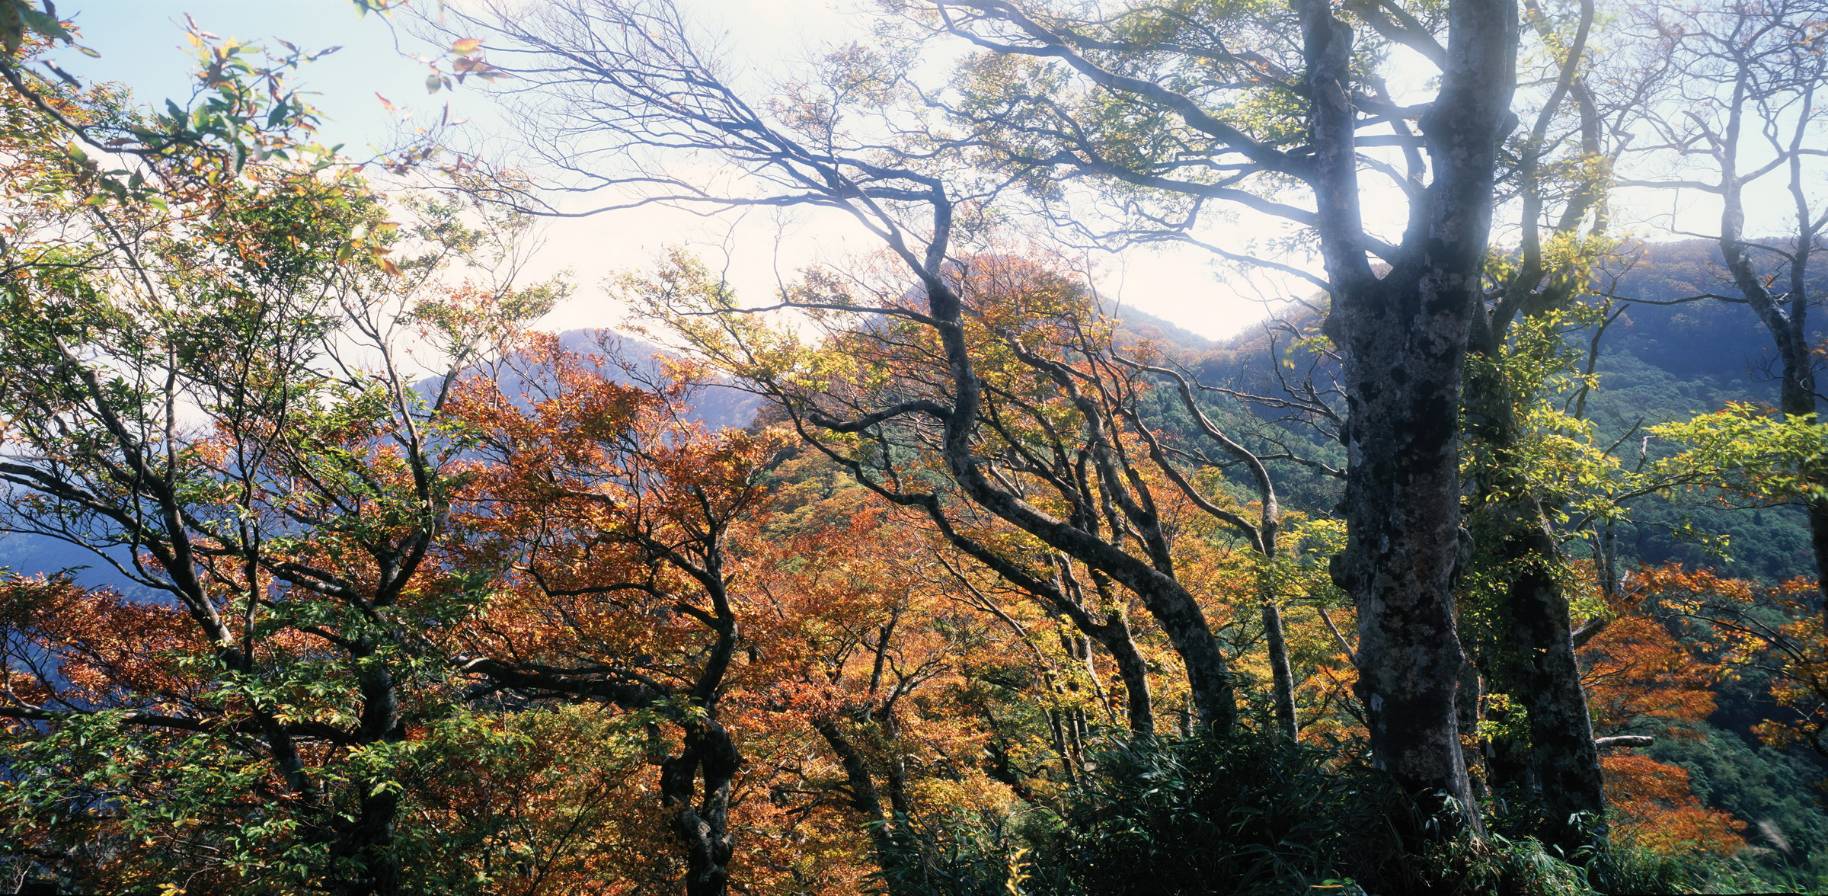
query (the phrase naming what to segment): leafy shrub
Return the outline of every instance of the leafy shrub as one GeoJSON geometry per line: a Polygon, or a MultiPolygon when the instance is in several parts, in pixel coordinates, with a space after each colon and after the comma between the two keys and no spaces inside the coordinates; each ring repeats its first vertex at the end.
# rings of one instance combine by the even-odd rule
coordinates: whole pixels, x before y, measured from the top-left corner
{"type": "Polygon", "coordinates": [[[1346,868],[1388,877],[1377,856],[1395,855],[1399,829],[1392,821],[1393,794],[1381,777],[1362,769],[1327,769],[1318,753],[1247,735],[1241,737],[1137,740],[1111,744],[1095,755],[1095,772],[1070,793],[1051,830],[1037,833],[1028,892],[1068,894],[1288,894],[1330,882],[1345,886],[1346,868]]]}
{"type": "Polygon", "coordinates": [[[1021,893],[1039,896],[1280,896],[1285,894],[1442,893],[1487,896],[1578,896],[1591,893],[1695,893],[1692,880],[1714,878],[1710,872],[1668,861],[1643,851],[1618,846],[1577,866],[1552,854],[1531,838],[1461,836],[1430,843],[1420,854],[1406,853],[1403,844],[1416,842],[1421,818],[1381,772],[1358,765],[1336,766],[1319,751],[1248,734],[1228,738],[1164,738],[1111,743],[1096,754],[1092,773],[1067,793],[1058,812],[1035,812],[1018,827],[1032,850],[1022,863],[1021,893]]]}

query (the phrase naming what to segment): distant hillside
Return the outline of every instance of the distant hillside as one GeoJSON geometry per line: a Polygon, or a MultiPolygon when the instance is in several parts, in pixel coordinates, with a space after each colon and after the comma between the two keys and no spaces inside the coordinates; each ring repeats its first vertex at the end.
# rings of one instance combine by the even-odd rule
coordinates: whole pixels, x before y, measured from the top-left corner
{"type": "MultiPolygon", "coordinates": [[[[601,353],[605,345],[615,357],[602,369],[611,378],[625,383],[632,378],[613,362],[618,361],[633,369],[635,378],[646,380],[657,379],[661,374],[661,366],[669,351],[634,337],[604,329],[575,329],[559,334],[560,345],[569,350],[587,354],[601,353]]],[[[761,397],[723,382],[711,382],[700,385],[693,396],[689,418],[713,430],[745,427],[754,421],[762,403],[761,397]]],[[[511,394],[515,386],[509,382],[502,387],[511,394]]]]}
{"type": "MultiPolygon", "coordinates": [[[[1590,414],[1604,434],[1615,437],[1636,424],[1652,425],[1716,409],[1729,400],[1775,401],[1769,340],[1746,307],[1712,300],[1660,305],[1726,287],[1719,254],[1710,242],[1690,241],[1644,246],[1638,262],[1619,280],[1620,295],[1647,302],[1633,307],[1605,333],[1599,370],[1601,386],[1589,403],[1590,414]]],[[[1640,506],[1625,540],[1643,561],[1714,562],[1708,551],[1678,534],[1689,529],[1729,537],[1732,571],[1769,577],[1795,575],[1808,562],[1806,534],[1793,508],[1733,510],[1647,500],[1640,506]]],[[[1257,326],[1229,340],[1214,341],[1132,307],[1117,307],[1115,314],[1130,337],[1151,340],[1187,361],[1204,381],[1267,394],[1276,391],[1265,329],[1257,326]]],[[[667,351],[642,340],[608,331],[582,329],[563,332],[560,343],[573,351],[596,352],[606,343],[638,379],[657,375],[667,351]]],[[[97,564],[88,554],[48,540],[0,534],[0,566],[36,573],[97,564]]],[[[703,385],[693,401],[693,418],[712,429],[747,426],[755,420],[763,400],[725,383],[703,385]]],[[[1298,468],[1287,469],[1287,497],[1293,504],[1325,509],[1335,500],[1334,486],[1298,468]]],[[[1339,446],[1315,442],[1314,449],[1336,463],[1344,462],[1339,446]]],[[[92,580],[112,581],[119,577],[99,567],[88,574],[92,580]]],[[[613,378],[628,379],[628,374],[612,364],[605,368],[613,378]]]]}
{"type": "Polygon", "coordinates": [[[1133,338],[1149,340],[1180,351],[1198,352],[1211,349],[1220,343],[1183,328],[1170,321],[1126,305],[1119,305],[1111,311],[1123,332],[1133,338]]]}
{"type": "MultiPolygon", "coordinates": [[[[0,532],[0,568],[27,573],[53,573],[77,570],[76,579],[85,584],[128,588],[129,583],[109,564],[88,551],[48,537],[0,532]]],[[[602,369],[613,379],[624,382],[658,378],[666,351],[650,343],[612,331],[579,329],[560,334],[561,346],[584,354],[611,354],[602,369]]],[[[697,388],[688,417],[712,430],[748,426],[755,418],[762,401],[757,396],[723,383],[708,383],[697,388]]],[[[508,394],[514,394],[521,385],[510,380],[501,385],[508,394]]],[[[122,552],[115,559],[124,563],[131,559],[122,552]]]]}
{"type": "MultiPolygon", "coordinates": [[[[1766,383],[1775,397],[1773,355],[1768,336],[1746,306],[1712,299],[1672,305],[1637,305],[1606,335],[1610,347],[1629,353],[1672,374],[1726,377],[1751,384],[1766,383]]],[[[1710,293],[1734,295],[1719,249],[1709,240],[1643,245],[1638,262],[1618,280],[1620,297],[1657,302],[1679,301],[1710,293]]],[[[1828,271],[1820,271],[1810,290],[1818,295],[1828,294],[1828,271]]],[[[1816,339],[1822,338],[1824,322],[1820,313],[1813,316],[1816,339]]]]}
{"type": "MultiPolygon", "coordinates": [[[[1617,294],[1637,301],[1604,333],[1597,370],[1601,387],[1589,398],[1588,413],[1604,438],[1618,438],[1636,425],[1650,426],[1716,410],[1729,401],[1776,402],[1774,353],[1768,336],[1747,306],[1712,299],[1683,301],[1706,293],[1732,293],[1718,250],[1711,242],[1697,240],[1637,247],[1637,261],[1618,279],[1617,294]]],[[[1811,562],[1800,510],[1788,507],[1729,509],[1694,500],[1677,503],[1652,499],[1640,502],[1622,539],[1639,560],[1654,563],[1676,560],[1695,565],[1720,562],[1688,533],[1727,537],[1727,568],[1735,573],[1778,579],[1802,573],[1811,562]]],[[[1278,392],[1266,330],[1255,328],[1224,342],[1170,339],[1204,381],[1267,395],[1278,392]]],[[[1302,330],[1313,333],[1319,321],[1311,314],[1293,321],[1302,330]]],[[[1315,443],[1314,449],[1342,460],[1337,446],[1315,443]]],[[[1823,340],[1825,314],[1815,315],[1815,340],[1823,340]]],[[[1817,293],[1828,294],[1828,275],[1815,284],[1817,293]]],[[[1307,488],[1312,497],[1325,501],[1327,490],[1307,488]]],[[[1301,482],[1302,471],[1291,468],[1286,474],[1301,482]]]]}

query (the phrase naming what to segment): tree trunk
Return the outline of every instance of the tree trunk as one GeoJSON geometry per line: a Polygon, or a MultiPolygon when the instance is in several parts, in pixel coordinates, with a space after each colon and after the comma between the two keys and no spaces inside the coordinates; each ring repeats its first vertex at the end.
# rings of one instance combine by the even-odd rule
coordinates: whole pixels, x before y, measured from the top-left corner
{"type": "Polygon", "coordinates": [[[663,805],[670,811],[674,832],[686,855],[685,889],[687,896],[723,896],[729,889],[728,863],[733,851],[733,839],[726,828],[733,778],[743,760],[725,729],[713,719],[688,725],[680,754],[662,763],[660,786],[663,805]],[[697,789],[701,776],[704,790],[700,796],[697,789]]]}
{"type": "Polygon", "coordinates": [[[391,788],[377,793],[364,794],[359,801],[355,819],[343,828],[335,850],[336,855],[351,862],[352,870],[339,881],[334,890],[340,896],[390,896],[401,892],[401,867],[393,849],[394,828],[400,802],[398,794],[391,788]]]}
{"type": "MultiPolygon", "coordinates": [[[[1785,320],[1791,331],[1778,340],[1783,362],[1783,383],[1780,395],[1781,409],[1786,418],[1791,418],[1816,413],[1816,378],[1811,355],[1801,323],[1792,318],[1785,320]]],[[[1806,502],[1805,509],[1811,533],[1811,543],[1819,595],[1822,602],[1822,622],[1824,631],[1828,631],[1828,499],[1819,498],[1806,502]]],[[[1828,483],[1816,482],[1819,487],[1828,483]]]]}
{"type": "Polygon", "coordinates": [[[1126,704],[1128,723],[1132,733],[1139,736],[1153,736],[1155,729],[1147,664],[1132,638],[1127,625],[1121,617],[1113,615],[1108,622],[1089,634],[1098,641],[1113,657],[1126,692],[1126,704]]]}
{"type": "MultiPolygon", "coordinates": [[[[1767,292],[1763,301],[1753,303],[1773,337],[1781,362],[1780,410],[1785,418],[1792,419],[1816,413],[1816,378],[1813,358],[1805,331],[1806,319],[1797,317],[1806,310],[1806,303],[1794,303],[1789,316],[1774,311],[1776,305],[1767,292]]],[[[1810,530],[1816,582],[1822,605],[1822,624],[1824,631],[1828,631],[1828,498],[1805,501],[1805,511],[1810,530]]],[[[1802,289],[1802,276],[1794,276],[1792,289],[1802,289]]],[[[1734,269],[1749,268],[1749,262],[1743,262],[1734,269]]],[[[1811,484],[1823,486],[1828,484],[1818,481],[1811,484]]]]}
{"type": "Polygon", "coordinates": [[[1468,767],[1469,783],[1475,798],[1482,801],[1490,797],[1491,759],[1478,751],[1470,751],[1466,749],[1465,733],[1477,730],[1481,715],[1484,692],[1482,679],[1475,663],[1470,662],[1463,666],[1462,676],[1456,696],[1459,729],[1463,736],[1463,760],[1468,767]],[[1475,758],[1482,761],[1476,764],[1475,758]]]}
{"type": "Polygon", "coordinates": [[[885,819],[881,797],[863,756],[845,736],[834,720],[822,719],[813,722],[814,727],[831,748],[845,774],[851,807],[861,816],[889,896],[923,896],[904,875],[895,872],[901,862],[901,849],[896,842],[897,829],[894,819],[885,819]]]}
{"type": "MultiPolygon", "coordinates": [[[[1067,587],[1058,591],[1050,603],[1053,610],[1064,615],[1088,638],[1095,641],[1112,656],[1125,687],[1127,716],[1130,729],[1137,736],[1153,736],[1155,728],[1147,663],[1137,647],[1125,616],[1115,609],[1107,609],[1102,619],[1097,618],[1085,605],[1082,592],[1075,579],[1062,577],[1067,587]]],[[[1116,606],[1104,577],[1094,574],[1095,590],[1108,607],[1116,606]]]]}
{"type": "Polygon", "coordinates": [[[1201,611],[1190,594],[1176,586],[1151,595],[1143,595],[1145,604],[1167,635],[1177,654],[1185,663],[1191,697],[1201,724],[1219,734],[1229,733],[1235,726],[1237,714],[1236,698],[1229,667],[1201,611]]]}
{"type": "Polygon", "coordinates": [[[1574,652],[1567,600],[1552,571],[1558,553],[1556,543],[1539,517],[1535,521],[1508,519],[1519,528],[1508,534],[1500,548],[1513,575],[1501,613],[1508,636],[1507,655],[1494,664],[1501,677],[1493,686],[1521,702],[1528,719],[1529,794],[1541,813],[1538,838],[1570,857],[1583,847],[1603,844],[1605,803],[1602,776],[1587,705],[1574,652]]]}
{"type": "Polygon", "coordinates": [[[1435,813],[1448,798],[1459,806],[1441,817],[1474,820],[1469,782],[1461,750],[1455,699],[1464,659],[1457,633],[1451,584],[1458,552],[1459,480],[1455,436],[1465,315],[1454,306],[1471,306],[1470,283],[1428,283],[1412,297],[1432,312],[1407,316],[1380,312],[1400,302],[1399,296],[1365,303],[1368,312],[1348,326],[1347,396],[1351,414],[1346,436],[1350,462],[1345,505],[1349,541],[1337,567],[1339,582],[1354,598],[1358,613],[1358,696],[1366,708],[1374,757],[1427,813],[1435,813]]]}
{"type": "Polygon", "coordinates": [[[1297,739],[1299,732],[1295,708],[1293,679],[1280,609],[1273,601],[1265,601],[1261,610],[1272,674],[1276,719],[1279,732],[1292,743],[1297,739]]]}
{"type": "Polygon", "coordinates": [[[1496,369],[1506,336],[1501,321],[1480,334],[1478,351],[1486,357],[1465,398],[1467,429],[1495,458],[1488,477],[1472,482],[1476,511],[1471,525],[1485,563],[1508,584],[1498,596],[1488,640],[1477,653],[1488,690],[1507,697],[1526,712],[1528,734],[1506,731],[1493,738],[1487,754],[1491,788],[1497,796],[1519,800],[1533,815],[1532,833],[1567,856],[1603,844],[1606,836],[1603,780],[1575,652],[1568,599],[1556,572],[1562,565],[1560,547],[1549,526],[1542,501],[1507,471],[1521,434],[1517,413],[1519,402],[1530,398],[1514,394],[1496,369]],[[1516,496],[1487,502],[1493,494],[1516,496]]]}
{"type": "MultiPolygon", "coordinates": [[[[401,799],[394,787],[379,787],[358,780],[361,793],[354,818],[340,825],[333,853],[349,870],[333,888],[341,896],[392,896],[402,891],[401,867],[394,849],[394,832],[401,799]]],[[[352,651],[358,670],[358,686],[364,699],[356,733],[361,743],[372,744],[403,741],[405,731],[400,715],[396,684],[386,666],[374,656],[373,645],[360,645],[352,651]]]]}
{"type": "Polygon", "coordinates": [[[1812,550],[1816,565],[1819,596],[1822,602],[1823,624],[1824,631],[1828,631],[1828,500],[1815,500],[1808,505],[1807,510],[1811,533],[1812,550]]]}
{"type": "Polygon", "coordinates": [[[1358,696],[1366,708],[1374,757],[1426,812],[1436,813],[1448,799],[1457,805],[1439,816],[1445,828],[1477,824],[1461,742],[1455,698],[1465,661],[1457,631],[1452,585],[1459,557],[1460,477],[1457,446],[1462,367],[1476,301],[1475,287],[1482,259],[1464,258],[1453,264],[1424,255],[1411,271],[1395,270],[1354,296],[1341,296],[1335,316],[1344,347],[1349,420],[1346,435],[1349,463],[1344,511],[1349,541],[1335,568],[1337,580],[1354,598],[1358,611],[1358,696]]]}
{"type": "Polygon", "coordinates": [[[1499,142],[1515,122],[1509,108],[1516,81],[1518,18],[1515,0],[1450,0],[1447,6],[1448,38],[1439,93],[1419,120],[1433,179],[1411,206],[1409,224],[1382,277],[1370,265],[1360,200],[1351,26],[1337,17],[1327,0],[1294,0],[1301,28],[1312,155],[1308,176],[1315,198],[1321,252],[1334,304],[1326,328],[1341,352],[1348,417],[1344,435],[1349,460],[1343,509],[1349,540],[1333,571],[1358,608],[1358,695],[1366,709],[1374,758],[1446,833],[1478,824],[1460,741],[1455,695],[1465,662],[1456,629],[1452,583],[1459,547],[1458,419],[1462,371],[1488,245],[1499,142]]]}

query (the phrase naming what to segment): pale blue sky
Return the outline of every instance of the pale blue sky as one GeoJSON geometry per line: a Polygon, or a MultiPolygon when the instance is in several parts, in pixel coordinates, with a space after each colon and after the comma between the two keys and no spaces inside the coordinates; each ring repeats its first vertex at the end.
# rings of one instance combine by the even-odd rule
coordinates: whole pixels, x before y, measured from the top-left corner
{"type": "MultiPolygon", "coordinates": [[[[59,12],[75,17],[84,43],[102,55],[94,60],[62,50],[65,66],[85,78],[122,81],[148,103],[189,94],[192,59],[184,39],[183,17],[188,12],[204,30],[259,43],[282,37],[309,50],[341,45],[342,50],[309,66],[300,79],[324,115],[322,138],[360,159],[389,144],[404,117],[435,118],[449,102],[452,116],[482,135],[509,133],[493,101],[471,89],[427,95],[422,64],[396,50],[394,31],[376,15],[362,16],[350,0],[61,0],[59,12]],[[388,112],[375,94],[386,95],[400,111],[388,112]]],[[[569,271],[578,287],[577,295],[544,323],[553,328],[614,325],[623,320],[600,286],[612,275],[649,265],[666,249],[685,245],[725,267],[738,290],[762,301],[782,274],[810,264],[841,264],[879,248],[837,213],[709,219],[659,208],[606,217],[549,222],[543,229],[544,246],[531,269],[535,274],[569,271]]],[[[791,75],[825,46],[866,37],[871,0],[680,0],[687,15],[726,50],[725,70],[757,89],[791,75]]],[[[1211,337],[1235,333],[1263,315],[1262,301],[1297,286],[1291,280],[1246,281],[1197,250],[1138,250],[1099,260],[1101,288],[1107,295],[1211,337]]],[[[1671,213],[1703,230],[1713,214],[1701,196],[1619,196],[1620,223],[1646,238],[1664,238],[1671,213]]],[[[1249,223],[1218,221],[1209,230],[1220,243],[1255,238],[1249,223]]],[[[1401,203],[1371,203],[1366,208],[1395,210],[1401,203]]],[[[425,52],[402,33],[407,52],[425,52]]],[[[1771,202],[1753,202],[1754,220],[1771,202]]]]}
{"type": "MultiPolygon", "coordinates": [[[[184,35],[187,12],[203,30],[277,48],[272,39],[281,37],[310,51],[341,45],[340,51],[307,66],[297,79],[323,114],[322,142],[343,145],[349,156],[364,159],[390,144],[398,128],[439,116],[448,102],[453,119],[484,135],[501,130],[503,117],[491,99],[468,89],[427,95],[424,65],[407,55],[428,51],[402,29],[398,35],[377,15],[362,16],[350,0],[64,0],[59,9],[81,27],[81,43],[101,54],[98,59],[60,50],[59,62],[85,79],[121,81],[147,103],[189,94],[192,57],[184,35]],[[398,111],[388,112],[376,93],[392,102],[398,111]]],[[[567,271],[578,286],[577,295],[544,323],[552,328],[615,325],[623,318],[600,288],[607,277],[652,264],[666,249],[685,245],[727,266],[738,287],[760,299],[775,286],[777,267],[788,271],[808,263],[834,262],[875,248],[840,222],[751,216],[738,220],[718,220],[662,209],[646,209],[612,217],[550,222],[542,227],[543,246],[530,269],[534,275],[567,271]]],[[[730,51],[733,67],[760,80],[785,75],[820,47],[859,33],[867,0],[687,0],[705,30],[730,51]]]]}
{"type": "Polygon", "coordinates": [[[185,96],[191,88],[192,58],[184,37],[186,12],[206,31],[279,48],[270,39],[281,37],[310,51],[340,44],[344,49],[309,66],[301,78],[327,116],[326,141],[347,143],[357,153],[369,143],[386,139],[391,119],[373,94],[379,92],[395,100],[422,101],[425,95],[418,64],[395,53],[389,30],[372,16],[364,18],[348,0],[67,0],[59,6],[82,28],[82,43],[102,54],[91,60],[64,51],[68,67],[84,76],[126,83],[143,101],[185,96]]]}

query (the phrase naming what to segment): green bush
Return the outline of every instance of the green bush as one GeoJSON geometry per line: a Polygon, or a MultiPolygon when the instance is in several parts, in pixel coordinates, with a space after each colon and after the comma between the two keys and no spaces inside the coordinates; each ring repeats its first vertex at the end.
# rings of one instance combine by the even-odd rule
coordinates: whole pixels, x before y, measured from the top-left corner
{"type": "Polygon", "coordinates": [[[1287,894],[1335,883],[1335,892],[1350,892],[1349,876],[1389,877],[1393,869],[1380,867],[1400,840],[1392,793],[1381,777],[1362,769],[1327,769],[1318,753],[1247,735],[1228,739],[1208,738],[1138,740],[1111,744],[1095,755],[1094,771],[1073,791],[1047,829],[1030,832],[1035,841],[1027,892],[1042,894],[1157,894],[1287,894]]]}
{"type": "Polygon", "coordinates": [[[1591,893],[1693,893],[1697,870],[1638,851],[1613,849],[1578,866],[1551,854],[1533,839],[1465,836],[1432,842],[1417,854],[1405,852],[1404,844],[1420,842],[1419,813],[1405,803],[1385,775],[1361,765],[1339,767],[1314,750],[1244,733],[1234,738],[1166,738],[1112,743],[1096,753],[1091,773],[1067,794],[1058,810],[1032,812],[1018,828],[1028,846],[1020,892],[1034,896],[1276,896],[1287,894],[1440,893],[1491,896],[1578,896],[1591,893]]]}

